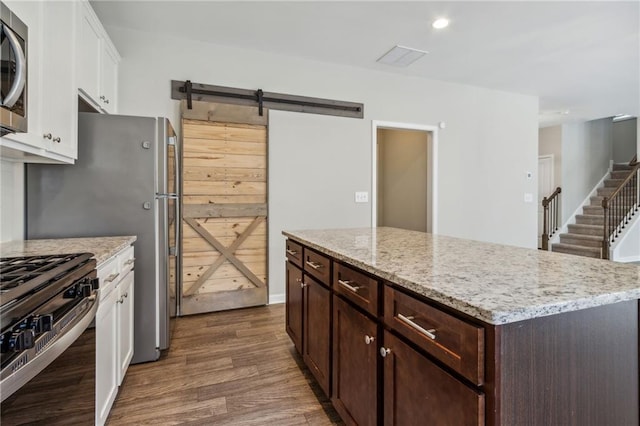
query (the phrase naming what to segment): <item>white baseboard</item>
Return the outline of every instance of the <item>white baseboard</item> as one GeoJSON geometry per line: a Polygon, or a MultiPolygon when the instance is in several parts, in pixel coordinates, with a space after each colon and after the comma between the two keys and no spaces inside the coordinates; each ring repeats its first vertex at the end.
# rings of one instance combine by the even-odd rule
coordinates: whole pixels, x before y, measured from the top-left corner
{"type": "Polygon", "coordinates": [[[285,294],[283,293],[281,294],[270,294],[269,297],[269,301],[268,303],[269,305],[274,304],[280,304],[285,303],[285,294]]]}
{"type": "Polygon", "coordinates": [[[636,262],[640,262],[640,255],[636,255],[638,256],[632,256],[615,259],[615,262],[625,263],[636,262]]]}

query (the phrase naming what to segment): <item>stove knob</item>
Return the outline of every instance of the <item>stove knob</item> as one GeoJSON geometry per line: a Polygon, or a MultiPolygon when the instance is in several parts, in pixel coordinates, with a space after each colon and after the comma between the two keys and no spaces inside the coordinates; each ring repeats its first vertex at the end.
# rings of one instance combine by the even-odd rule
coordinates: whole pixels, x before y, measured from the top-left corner
{"type": "Polygon", "coordinates": [[[91,284],[93,289],[96,290],[100,289],[99,288],[99,279],[97,278],[92,278],[94,279],[90,279],[91,284]]]}
{"type": "Polygon", "coordinates": [[[7,347],[8,351],[15,352],[19,352],[33,347],[34,345],[35,336],[33,330],[23,330],[12,333],[9,338],[7,343],[7,347]]]}
{"type": "Polygon", "coordinates": [[[45,315],[37,315],[32,317],[27,328],[33,330],[34,333],[37,334],[49,331],[52,329],[53,316],[50,313],[45,315]]]}
{"type": "Polygon", "coordinates": [[[91,283],[82,283],[78,285],[78,289],[77,293],[78,297],[86,297],[84,298],[91,296],[92,292],[93,292],[93,288],[91,283]]]}

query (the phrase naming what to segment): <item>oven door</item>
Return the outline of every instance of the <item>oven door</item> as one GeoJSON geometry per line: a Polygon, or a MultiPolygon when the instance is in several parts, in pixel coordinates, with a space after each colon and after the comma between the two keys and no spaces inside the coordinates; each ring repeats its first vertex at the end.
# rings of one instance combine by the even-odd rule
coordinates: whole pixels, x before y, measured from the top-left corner
{"type": "Polygon", "coordinates": [[[27,26],[15,16],[4,4],[0,2],[0,124],[2,135],[13,132],[27,132],[27,26]]]}

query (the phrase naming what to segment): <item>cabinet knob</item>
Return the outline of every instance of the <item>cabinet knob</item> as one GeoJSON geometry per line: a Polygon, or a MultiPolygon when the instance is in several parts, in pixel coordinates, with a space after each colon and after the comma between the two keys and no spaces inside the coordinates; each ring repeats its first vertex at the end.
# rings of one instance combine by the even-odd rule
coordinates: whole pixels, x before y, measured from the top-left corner
{"type": "Polygon", "coordinates": [[[391,350],[387,348],[381,347],[380,350],[380,354],[383,358],[390,354],[391,352],[391,350]]]}
{"type": "Polygon", "coordinates": [[[53,137],[53,142],[59,143],[61,142],[61,138],[59,137],[55,137],[54,139],[53,137]]]}
{"type": "Polygon", "coordinates": [[[117,302],[117,303],[122,304],[124,303],[124,298],[122,295],[117,302]]]}
{"type": "Polygon", "coordinates": [[[104,102],[107,104],[109,104],[109,99],[105,99],[104,102]]]}
{"type": "Polygon", "coordinates": [[[43,138],[51,140],[52,138],[52,134],[50,133],[45,133],[44,135],[43,133],[43,138]]]}
{"type": "Polygon", "coordinates": [[[303,282],[300,282],[301,289],[302,288],[304,288],[309,285],[303,282]]]}
{"type": "Polygon", "coordinates": [[[371,336],[365,335],[364,338],[365,344],[369,345],[370,344],[373,342],[374,342],[375,338],[371,336]]]}
{"type": "Polygon", "coordinates": [[[101,97],[100,95],[100,100],[103,100],[103,102],[106,98],[103,94],[101,97]]]}

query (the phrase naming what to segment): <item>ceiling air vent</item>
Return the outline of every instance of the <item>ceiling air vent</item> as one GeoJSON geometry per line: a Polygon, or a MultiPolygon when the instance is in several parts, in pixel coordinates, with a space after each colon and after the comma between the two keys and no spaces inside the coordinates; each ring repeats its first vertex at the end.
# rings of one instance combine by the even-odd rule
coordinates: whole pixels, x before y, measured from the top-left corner
{"type": "Polygon", "coordinates": [[[399,67],[406,67],[429,52],[397,45],[390,50],[378,59],[377,62],[399,67]]]}

